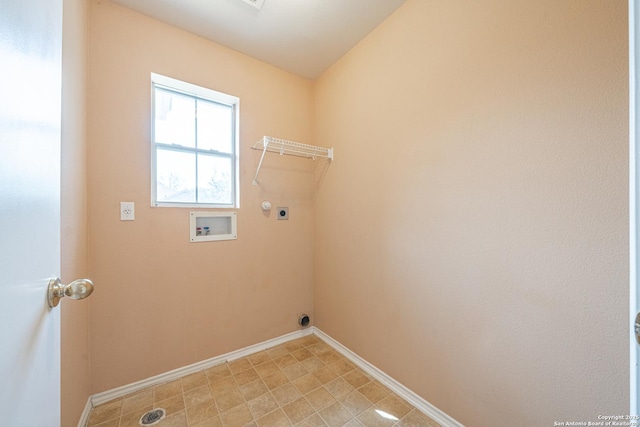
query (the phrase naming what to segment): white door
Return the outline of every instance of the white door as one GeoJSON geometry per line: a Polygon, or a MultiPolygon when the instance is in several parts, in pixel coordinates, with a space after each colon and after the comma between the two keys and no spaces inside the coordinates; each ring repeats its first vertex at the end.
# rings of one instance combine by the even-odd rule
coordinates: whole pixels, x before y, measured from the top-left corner
{"type": "Polygon", "coordinates": [[[60,308],[49,309],[46,300],[46,289],[50,277],[60,273],[59,203],[61,96],[61,64],[62,0],[0,0],[0,294],[2,298],[0,308],[0,425],[10,427],[32,426],[53,427],[60,425],[60,308]]]}

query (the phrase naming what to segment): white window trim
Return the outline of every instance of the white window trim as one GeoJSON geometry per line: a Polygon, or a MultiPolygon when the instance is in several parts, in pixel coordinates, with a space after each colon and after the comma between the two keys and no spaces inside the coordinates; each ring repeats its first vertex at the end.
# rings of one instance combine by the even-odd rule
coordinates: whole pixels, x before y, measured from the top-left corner
{"type": "Polygon", "coordinates": [[[158,207],[214,208],[240,208],[239,149],[239,119],[240,101],[237,97],[155,73],[151,73],[151,128],[150,132],[151,138],[151,207],[158,207]],[[169,90],[204,99],[210,101],[233,106],[233,119],[234,123],[233,138],[233,170],[234,182],[232,187],[233,195],[233,202],[229,204],[195,203],[167,202],[158,202],[156,193],[157,181],[156,165],[157,161],[157,149],[155,139],[155,109],[154,90],[156,86],[165,88],[169,90]]]}

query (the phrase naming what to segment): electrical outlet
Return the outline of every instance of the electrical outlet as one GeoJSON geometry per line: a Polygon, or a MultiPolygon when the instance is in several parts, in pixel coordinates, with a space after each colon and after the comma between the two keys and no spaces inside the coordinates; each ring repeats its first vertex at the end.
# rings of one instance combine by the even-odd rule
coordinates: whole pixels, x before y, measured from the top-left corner
{"type": "Polygon", "coordinates": [[[125,221],[131,221],[135,220],[135,206],[134,202],[120,202],[120,220],[125,221]]]}
{"type": "Polygon", "coordinates": [[[289,218],[289,208],[287,207],[278,207],[277,209],[276,207],[277,215],[277,220],[288,220],[289,218]]]}

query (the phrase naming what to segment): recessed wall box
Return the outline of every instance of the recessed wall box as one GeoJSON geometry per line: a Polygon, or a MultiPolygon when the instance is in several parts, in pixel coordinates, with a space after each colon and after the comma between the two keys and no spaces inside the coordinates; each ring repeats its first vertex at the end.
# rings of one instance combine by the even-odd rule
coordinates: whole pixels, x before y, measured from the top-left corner
{"type": "Polygon", "coordinates": [[[278,207],[276,208],[277,214],[277,220],[288,220],[289,218],[288,214],[289,212],[289,208],[287,207],[278,207]]]}
{"type": "Polygon", "coordinates": [[[200,242],[226,240],[232,240],[237,239],[237,212],[213,212],[197,211],[195,212],[190,212],[190,242],[200,242]]]}

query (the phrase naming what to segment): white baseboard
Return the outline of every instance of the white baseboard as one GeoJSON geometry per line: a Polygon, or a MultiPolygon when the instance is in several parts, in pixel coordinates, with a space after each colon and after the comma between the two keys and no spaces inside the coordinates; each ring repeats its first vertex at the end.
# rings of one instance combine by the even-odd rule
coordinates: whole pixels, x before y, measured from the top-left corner
{"type": "Polygon", "coordinates": [[[90,413],[93,408],[91,401],[91,397],[88,398],[78,423],[78,427],[83,427],[87,425],[89,419],[90,413]]]}
{"type": "Polygon", "coordinates": [[[346,347],[316,327],[312,327],[314,334],[359,367],[364,371],[401,397],[423,413],[444,427],[464,427],[463,425],[409,389],[405,386],[346,347]]]}
{"type": "Polygon", "coordinates": [[[78,427],[86,427],[91,409],[96,406],[143,389],[165,383],[187,375],[193,373],[227,362],[233,361],[287,342],[296,339],[312,334],[314,329],[308,328],[302,330],[296,331],[253,345],[218,356],[161,374],[139,381],[90,396],[84,410],[78,423],[78,427]]]}
{"type": "Polygon", "coordinates": [[[78,423],[78,427],[85,427],[88,421],[91,409],[96,406],[143,389],[149,387],[159,385],[196,372],[227,362],[239,359],[301,337],[314,334],[374,378],[422,412],[444,427],[464,427],[463,425],[370,363],[319,329],[312,327],[280,336],[272,339],[180,368],[133,383],[90,396],[78,423]]]}

